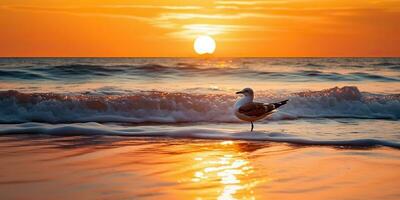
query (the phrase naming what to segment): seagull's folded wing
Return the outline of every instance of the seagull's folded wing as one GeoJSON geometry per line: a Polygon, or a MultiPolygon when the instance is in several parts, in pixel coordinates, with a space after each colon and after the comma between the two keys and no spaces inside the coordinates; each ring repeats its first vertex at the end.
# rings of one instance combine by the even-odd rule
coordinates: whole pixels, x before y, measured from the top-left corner
{"type": "Polygon", "coordinates": [[[264,115],[274,110],[275,106],[271,105],[272,104],[266,105],[262,103],[258,103],[252,102],[253,103],[248,103],[240,107],[238,111],[240,113],[249,116],[253,116],[255,117],[264,115]]]}

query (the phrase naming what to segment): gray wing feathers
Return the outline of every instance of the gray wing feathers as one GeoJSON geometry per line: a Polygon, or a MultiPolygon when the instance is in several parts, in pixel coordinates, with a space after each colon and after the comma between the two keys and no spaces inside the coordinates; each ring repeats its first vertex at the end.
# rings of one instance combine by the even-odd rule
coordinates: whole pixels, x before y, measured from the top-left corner
{"type": "Polygon", "coordinates": [[[248,116],[261,116],[271,112],[283,105],[287,103],[288,100],[287,100],[276,103],[267,104],[252,102],[253,103],[248,103],[244,105],[239,108],[238,112],[248,116]]]}

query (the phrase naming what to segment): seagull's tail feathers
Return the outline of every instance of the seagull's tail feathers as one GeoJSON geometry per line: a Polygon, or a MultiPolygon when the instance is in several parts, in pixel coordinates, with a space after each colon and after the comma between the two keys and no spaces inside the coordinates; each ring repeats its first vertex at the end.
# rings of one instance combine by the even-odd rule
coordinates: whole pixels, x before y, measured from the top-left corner
{"type": "Polygon", "coordinates": [[[264,104],[265,109],[266,107],[266,112],[268,113],[272,113],[276,111],[276,109],[283,105],[285,105],[288,101],[289,100],[285,100],[277,103],[264,104]]]}
{"type": "Polygon", "coordinates": [[[273,103],[273,104],[275,108],[276,109],[283,105],[284,105],[290,100],[285,100],[277,103],[273,103]]]}

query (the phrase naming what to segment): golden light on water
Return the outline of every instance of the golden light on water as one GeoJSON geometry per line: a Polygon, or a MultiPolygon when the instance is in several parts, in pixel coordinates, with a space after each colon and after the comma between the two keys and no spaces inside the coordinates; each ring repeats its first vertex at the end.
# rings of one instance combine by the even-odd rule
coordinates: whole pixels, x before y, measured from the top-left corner
{"type": "MultiPolygon", "coordinates": [[[[72,139],[49,137],[35,141],[25,139],[15,141],[10,145],[2,145],[0,151],[4,155],[1,160],[3,168],[2,181],[10,183],[1,185],[1,194],[6,197],[17,197],[1,199],[62,199],[66,197],[73,199],[143,199],[169,199],[184,200],[188,199],[201,200],[216,199],[220,200],[283,199],[313,200],[326,199],[347,199],[351,197],[360,197],[360,199],[382,199],[382,190],[389,194],[397,194],[400,177],[398,160],[394,159],[400,157],[400,152],[387,148],[374,150],[378,154],[391,159],[376,158],[365,154],[365,150],[340,150],[323,147],[297,147],[261,142],[225,141],[192,141],[176,139],[167,145],[164,139],[157,140],[127,139],[110,144],[102,143],[103,146],[93,145],[93,138],[77,140],[80,136],[72,136],[72,139]],[[43,172],[44,165],[53,167],[43,172]],[[86,145],[77,147],[78,140],[86,145]],[[8,163],[21,163],[12,166],[8,163]],[[11,185],[11,180],[18,183],[11,185]],[[361,183],[363,187],[355,187],[361,183]],[[24,189],[24,193],[18,192],[24,189]],[[25,188],[35,188],[30,190],[25,188]]],[[[9,142],[12,136],[0,138],[0,143],[5,141],[9,142]]],[[[111,138],[94,141],[109,142],[111,138]]]]}
{"type": "Polygon", "coordinates": [[[239,151],[236,151],[236,144],[232,141],[224,141],[218,144],[220,150],[216,150],[207,152],[202,152],[195,156],[193,165],[197,167],[193,173],[191,179],[192,183],[204,188],[209,188],[211,185],[213,189],[204,194],[206,196],[199,196],[197,199],[207,198],[213,196],[220,200],[247,199],[255,199],[253,188],[262,180],[256,179],[249,179],[248,177],[255,172],[250,162],[246,158],[243,152],[239,151]]]}

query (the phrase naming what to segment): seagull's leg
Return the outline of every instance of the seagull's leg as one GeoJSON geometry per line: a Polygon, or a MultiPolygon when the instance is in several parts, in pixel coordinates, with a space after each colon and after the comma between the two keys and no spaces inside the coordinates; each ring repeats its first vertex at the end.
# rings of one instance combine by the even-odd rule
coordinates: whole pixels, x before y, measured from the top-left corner
{"type": "Polygon", "coordinates": [[[251,132],[252,132],[254,127],[253,122],[251,122],[251,132]]]}

